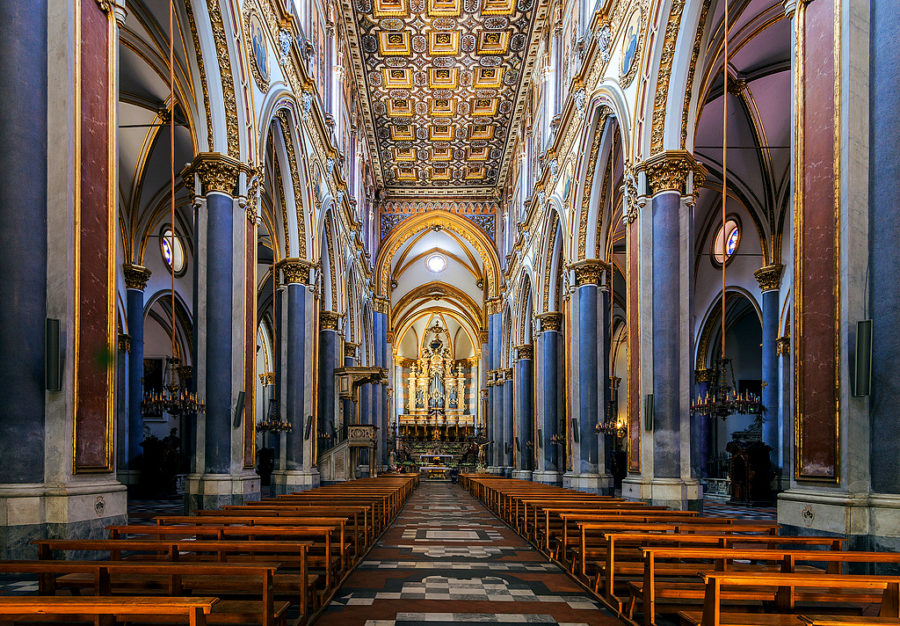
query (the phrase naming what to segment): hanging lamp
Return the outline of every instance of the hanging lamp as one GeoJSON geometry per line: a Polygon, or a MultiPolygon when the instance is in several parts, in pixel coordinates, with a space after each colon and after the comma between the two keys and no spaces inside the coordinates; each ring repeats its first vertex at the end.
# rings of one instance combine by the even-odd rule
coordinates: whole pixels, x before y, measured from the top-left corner
{"type": "Polygon", "coordinates": [[[727,141],[729,37],[729,10],[727,0],[725,4],[724,27],[723,108],[722,200],[721,205],[722,232],[721,271],[722,298],[721,305],[721,348],[712,371],[709,390],[705,396],[699,396],[691,405],[691,413],[714,419],[718,418],[725,419],[734,413],[745,414],[760,414],[763,410],[760,397],[750,392],[738,393],[735,381],[732,360],[726,356],[725,330],[726,326],[726,267],[728,258],[726,250],[727,245],[725,227],[727,220],[726,206],[727,198],[727,141]]]}
{"type": "Polygon", "coordinates": [[[199,401],[196,393],[192,392],[183,385],[179,371],[180,360],[176,355],[175,322],[175,249],[176,226],[175,217],[175,161],[174,118],[175,104],[174,81],[174,39],[173,18],[174,8],[172,0],[169,1],[169,91],[170,163],[171,168],[170,185],[170,217],[171,225],[169,237],[169,255],[171,307],[171,355],[166,360],[162,390],[145,392],[141,411],[145,415],[158,415],[164,412],[176,417],[205,412],[205,405],[199,401]]]}

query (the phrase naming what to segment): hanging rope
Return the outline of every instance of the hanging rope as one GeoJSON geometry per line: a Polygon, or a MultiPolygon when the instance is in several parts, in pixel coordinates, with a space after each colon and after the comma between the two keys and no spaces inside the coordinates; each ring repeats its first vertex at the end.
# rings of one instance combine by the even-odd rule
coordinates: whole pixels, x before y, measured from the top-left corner
{"type": "Polygon", "coordinates": [[[174,0],[169,1],[169,33],[170,33],[168,50],[169,58],[169,84],[170,98],[169,102],[171,183],[170,192],[170,220],[171,221],[169,251],[170,260],[172,325],[171,330],[172,358],[174,359],[176,354],[175,349],[176,344],[175,339],[175,228],[175,160],[174,115],[175,107],[174,84],[174,33],[173,24],[174,0]]]}
{"type": "Polygon", "coordinates": [[[725,345],[726,283],[726,264],[727,234],[725,230],[726,220],[727,180],[727,152],[728,84],[729,40],[728,36],[729,22],[729,13],[728,0],[725,3],[724,26],[724,55],[723,78],[724,82],[723,93],[723,145],[722,149],[723,173],[722,195],[721,262],[722,295],[721,326],[721,359],[725,359],[725,345]]]}

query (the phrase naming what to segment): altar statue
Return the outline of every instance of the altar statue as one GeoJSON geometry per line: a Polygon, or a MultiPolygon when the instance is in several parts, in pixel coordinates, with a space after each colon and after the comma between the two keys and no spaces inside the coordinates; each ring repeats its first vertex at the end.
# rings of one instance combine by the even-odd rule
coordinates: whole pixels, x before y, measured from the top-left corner
{"type": "Polygon", "coordinates": [[[438,409],[443,409],[444,405],[444,384],[442,368],[435,368],[433,372],[429,385],[429,408],[438,409]]]}
{"type": "Polygon", "coordinates": [[[449,408],[453,408],[454,409],[458,408],[458,397],[456,385],[452,385],[449,392],[448,399],[449,408]]]}

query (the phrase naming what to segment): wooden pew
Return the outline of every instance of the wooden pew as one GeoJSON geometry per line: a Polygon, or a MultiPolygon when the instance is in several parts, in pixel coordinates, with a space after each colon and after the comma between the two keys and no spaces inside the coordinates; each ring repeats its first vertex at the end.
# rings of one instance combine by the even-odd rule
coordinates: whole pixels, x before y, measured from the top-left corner
{"type": "MultiPolygon", "coordinates": [[[[0,561],[0,573],[35,574],[39,575],[39,594],[44,595],[55,595],[58,579],[70,575],[89,575],[94,593],[99,596],[110,596],[121,586],[144,589],[144,593],[125,595],[147,595],[147,591],[159,591],[168,596],[182,595],[185,589],[208,591],[208,585],[217,590],[239,584],[243,595],[253,595],[252,582],[260,583],[260,593],[252,600],[220,600],[214,604],[207,620],[211,624],[259,623],[265,626],[284,623],[288,602],[275,602],[273,595],[273,577],[278,564],[190,563],[167,563],[143,561],[22,561],[0,561]],[[214,584],[209,585],[206,577],[211,577],[214,584]]],[[[211,593],[201,593],[205,598],[211,593]]],[[[212,595],[223,595],[216,592],[212,595]]]]}
{"type": "Polygon", "coordinates": [[[313,542],[307,553],[307,561],[311,567],[321,567],[325,576],[325,588],[330,589],[335,578],[339,577],[341,560],[339,555],[333,555],[333,535],[338,529],[333,526],[299,526],[295,527],[222,525],[216,526],[211,525],[183,526],[115,525],[107,527],[111,539],[146,536],[150,537],[165,538],[222,540],[226,539],[250,541],[261,539],[272,540],[281,539],[292,540],[309,540],[313,542]],[[312,551],[319,549],[322,553],[312,551]]]}
{"type": "Polygon", "coordinates": [[[247,516],[217,515],[199,516],[166,515],[153,518],[161,526],[176,526],[182,524],[193,526],[235,526],[292,528],[333,526],[339,530],[339,551],[341,559],[341,572],[345,571],[349,566],[349,552],[351,547],[358,549],[358,543],[348,544],[346,534],[346,518],[334,517],[313,518],[309,517],[258,516],[252,515],[247,516]]]}
{"type": "Polygon", "coordinates": [[[213,511],[196,511],[197,515],[231,514],[260,515],[293,517],[310,516],[343,516],[354,523],[354,529],[363,528],[363,537],[366,547],[375,536],[376,528],[374,524],[374,507],[370,505],[349,506],[345,505],[320,506],[312,504],[267,503],[255,502],[242,505],[227,505],[221,509],[213,511]]]}
{"type": "MultiPolygon", "coordinates": [[[[169,597],[151,596],[114,597],[32,596],[0,596],[0,616],[6,617],[0,621],[58,621],[63,617],[80,620],[90,617],[110,616],[117,618],[138,618],[130,621],[141,621],[152,617],[156,622],[162,617],[172,618],[171,621],[178,622],[179,617],[192,626],[205,626],[207,617],[218,599],[213,597],[169,597]]],[[[98,624],[107,621],[98,619],[94,622],[98,624]]]]}
{"type": "MultiPolygon", "coordinates": [[[[803,624],[798,615],[789,613],[794,609],[795,601],[801,597],[805,603],[859,602],[867,603],[880,601],[880,617],[900,619],[900,577],[795,573],[779,573],[733,572],[705,574],[704,579],[705,590],[702,614],[683,612],[678,614],[684,623],[706,626],[720,626],[723,622],[723,615],[728,616],[727,624],[746,624],[750,626],[761,624],[803,624]],[[723,613],[721,606],[723,595],[736,593],[742,590],[760,590],[770,590],[781,613],[772,614],[763,622],[758,614],[743,616],[739,613],[723,613]],[[808,589],[803,595],[797,589],[808,589]],[[723,593],[723,587],[729,588],[727,592],[723,593]]],[[[809,610],[805,609],[803,614],[810,614],[809,610]]]]}
{"type": "MultiPolygon", "coordinates": [[[[640,601],[644,625],[655,624],[657,600],[662,598],[676,600],[683,604],[692,600],[702,600],[705,592],[703,585],[696,576],[700,574],[729,570],[778,571],[785,573],[798,573],[798,563],[807,563],[806,574],[817,569],[812,565],[827,564],[827,570],[817,570],[821,573],[840,574],[841,565],[852,563],[900,563],[900,553],[884,552],[855,552],[784,549],[780,550],[762,549],[650,547],[642,549],[643,557],[642,583],[631,583],[632,595],[628,613],[629,619],[633,616],[636,604],[640,601]],[[754,564],[734,564],[736,560],[771,563],[774,567],[765,568],[754,564]],[[671,577],[682,576],[689,580],[683,583],[672,583],[671,577]],[[669,582],[657,586],[657,579],[661,576],[669,577],[669,582]],[[666,563],[674,559],[677,563],[666,563]]],[[[786,589],[781,600],[792,604],[794,600],[789,595],[792,590],[786,589]]]]}
{"type": "Polygon", "coordinates": [[[207,562],[233,562],[244,563],[266,561],[278,561],[281,566],[273,578],[273,589],[276,597],[294,598],[303,616],[308,613],[310,598],[316,598],[315,589],[319,576],[309,574],[307,564],[307,549],[313,542],[258,541],[150,540],[118,539],[100,539],[96,540],[36,540],[31,543],[37,546],[39,560],[53,560],[54,552],[67,551],[107,553],[110,561],[155,559],[176,562],[196,561],[207,562]]]}

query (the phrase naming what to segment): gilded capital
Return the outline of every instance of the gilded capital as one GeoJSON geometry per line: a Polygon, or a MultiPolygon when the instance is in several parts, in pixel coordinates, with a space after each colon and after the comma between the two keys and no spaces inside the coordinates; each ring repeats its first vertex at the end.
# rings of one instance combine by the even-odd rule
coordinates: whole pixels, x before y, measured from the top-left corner
{"type": "Polygon", "coordinates": [[[653,195],[668,191],[674,191],[684,195],[688,175],[694,173],[694,190],[698,189],[706,177],[706,168],[696,160],[692,153],[682,150],[673,150],[657,154],[637,165],[637,170],[644,171],[646,175],[649,194],[653,195]]]}
{"type": "Polygon", "coordinates": [[[779,356],[789,356],[790,352],[790,336],[784,336],[776,339],[776,354],[779,356]]]}
{"type": "Polygon", "coordinates": [[[529,359],[533,359],[533,346],[530,344],[524,344],[515,347],[518,355],[518,359],[523,360],[529,359]]]}
{"type": "Polygon", "coordinates": [[[199,176],[204,193],[219,192],[234,196],[240,172],[249,169],[238,160],[224,154],[205,152],[197,155],[191,165],[191,170],[199,176]]]}
{"type": "Polygon", "coordinates": [[[275,380],[275,372],[267,372],[258,375],[261,385],[270,385],[274,384],[275,380]]]}
{"type": "Polygon", "coordinates": [[[312,267],[310,263],[294,258],[282,260],[278,265],[281,270],[285,284],[309,284],[312,267]]]}
{"type": "Polygon", "coordinates": [[[386,298],[375,296],[372,300],[372,308],[374,312],[383,314],[387,315],[390,310],[390,301],[386,298]]]}
{"type": "Polygon", "coordinates": [[[569,267],[574,270],[575,276],[575,284],[579,286],[584,285],[601,285],[603,274],[609,268],[609,264],[604,261],[597,259],[586,259],[572,264],[569,267]]]}
{"type": "Polygon", "coordinates": [[[356,358],[357,350],[360,344],[353,342],[346,342],[345,340],[343,349],[345,358],[356,358]]]}
{"type": "Polygon", "coordinates": [[[118,351],[121,352],[126,353],[130,352],[131,344],[131,339],[129,335],[122,333],[118,333],[117,343],[118,351]]]}
{"type": "Polygon", "coordinates": [[[479,339],[480,343],[485,344],[487,344],[489,340],[488,332],[484,330],[480,330],[482,331],[479,331],[479,339]]]}
{"type": "Polygon", "coordinates": [[[699,384],[702,383],[710,383],[712,378],[712,370],[705,368],[695,370],[695,382],[699,384]]]}
{"type": "Polygon", "coordinates": [[[487,301],[486,306],[487,315],[492,315],[501,313],[502,304],[502,300],[499,298],[492,298],[487,301]]]}
{"type": "Polygon", "coordinates": [[[758,282],[762,292],[765,292],[779,289],[784,267],[782,264],[772,264],[760,268],[753,273],[758,282]]]}
{"type": "Polygon", "coordinates": [[[543,331],[554,331],[558,332],[561,330],[562,322],[562,315],[558,312],[548,312],[535,316],[540,322],[542,332],[543,331]]]}
{"type": "Polygon", "coordinates": [[[126,286],[127,289],[133,289],[143,291],[146,287],[147,282],[151,275],[151,270],[142,266],[131,264],[124,264],[123,267],[126,286]]]}
{"type": "Polygon", "coordinates": [[[339,321],[341,317],[339,313],[332,311],[321,311],[319,315],[320,326],[320,330],[324,330],[337,331],[339,321]]]}

